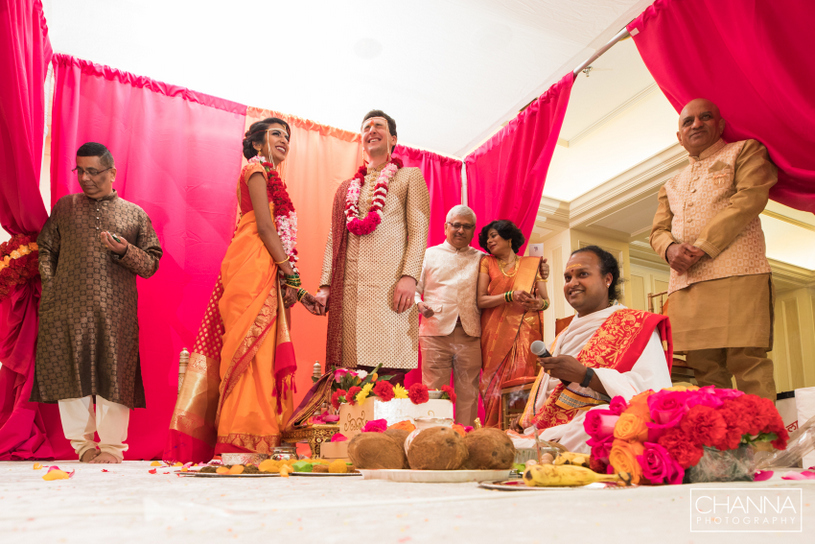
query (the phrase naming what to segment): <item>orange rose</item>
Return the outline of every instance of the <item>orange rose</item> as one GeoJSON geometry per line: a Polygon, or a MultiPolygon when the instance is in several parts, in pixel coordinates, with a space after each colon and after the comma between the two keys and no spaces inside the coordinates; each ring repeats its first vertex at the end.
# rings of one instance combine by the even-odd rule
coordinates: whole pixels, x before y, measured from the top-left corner
{"type": "Polygon", "coordinates": [[[637,456],[643,455],[644,449],[644,445],[638,442],[630,443],[623,440],[615,439],[609,454],[609,463],[614,469],[616,473],[628,473],[631,478],[631,483],[636,485],[640,483],[642,479],[642,468],[637,460],[637,456]]]}
{"type": "Polygon", "coordinates": [[[625,413],[635,414],[647,422],[651,422],[650,411],[648,404],[648,397],[655,392],[651,390],[648,390],[634,396],[629,402],[628,407],[625,411],[625,413]]]}
{"type": "Polygon", "coordinates": [[[626,410],[620,417],[614,428],[614,438],[619,440],[644,442],[648,436],[648,430],[645,419],[636,414],[630,413],[630,410],[626,410]]]}

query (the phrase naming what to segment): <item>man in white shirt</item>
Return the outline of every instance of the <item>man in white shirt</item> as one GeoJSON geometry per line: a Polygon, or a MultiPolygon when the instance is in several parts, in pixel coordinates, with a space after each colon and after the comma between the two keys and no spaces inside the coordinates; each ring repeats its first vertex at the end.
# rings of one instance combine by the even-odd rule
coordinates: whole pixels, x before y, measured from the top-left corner
{"type": "Polygon", "coordinates": [[[454,377],[454,387],[456,395],[455,422],[471,426],[477,416],[478,402],[478,384],[481,366],[480,337],[481,333],[480,312],[476,303],[476,291],[480,259],[484,254],[469,245],[474,235],[476,216],[472,209],[462,204],[449,209],[445,225],[446,242],[426,250],[420,278],[416,288],[415,300],[422,317],[419,332],[419,343],[421,348],[423,383],[434,390],[450,383],[451,372],[454,377]]]}

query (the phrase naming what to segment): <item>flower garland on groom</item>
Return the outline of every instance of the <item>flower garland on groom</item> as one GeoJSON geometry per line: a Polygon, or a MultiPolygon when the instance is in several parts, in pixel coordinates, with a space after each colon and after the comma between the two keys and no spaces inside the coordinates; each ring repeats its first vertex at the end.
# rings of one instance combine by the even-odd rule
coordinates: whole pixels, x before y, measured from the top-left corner
{"type": "Polygon", "coordinates": [[[414,303],[415,287],[420,273],[426,247],[430,211],[428,188],[418,168],[404,167],[400,160],[391,155],[397,141],[395,120],[380,110],[373,110],[366,115],[362,124],[362,145],[368,160],[352,178],[340,185],[334,199],[331,230],[326,247],[320,288],[315,297],[321,305],[321,315],[328,314],[327,368],[372,368],[381,363],[389,367],[387,374],[394,374],[393,383],[402,383],[406,372],[418,366],[418,315],[414,303]]]}

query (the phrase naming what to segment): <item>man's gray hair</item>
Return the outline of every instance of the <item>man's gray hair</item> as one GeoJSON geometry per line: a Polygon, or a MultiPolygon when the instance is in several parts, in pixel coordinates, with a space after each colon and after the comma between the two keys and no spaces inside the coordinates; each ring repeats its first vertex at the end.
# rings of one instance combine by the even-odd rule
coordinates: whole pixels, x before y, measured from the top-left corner
{"type": "Polygon", "coordinates": [[[475,224],[476,220],[476,215],[474,211],[469,207],[465,205],[456,205],[449,210],[446,217],[446,221],[450,222],[453,217],[458,216],[470,216],[475,224]]]}

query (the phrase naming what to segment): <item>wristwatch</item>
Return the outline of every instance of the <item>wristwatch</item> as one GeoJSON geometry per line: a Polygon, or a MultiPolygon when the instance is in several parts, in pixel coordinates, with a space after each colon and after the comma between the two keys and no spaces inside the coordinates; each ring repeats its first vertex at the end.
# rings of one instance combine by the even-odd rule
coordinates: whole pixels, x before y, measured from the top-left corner
{"type": "Polygon", "coordinates": [[[587,367],[585,376],[581,382],[580,385],[581,387],[585,388],[589,387],[593,377],[594,377],[595,373],[593,369],[589,367],[587,367]]]}

